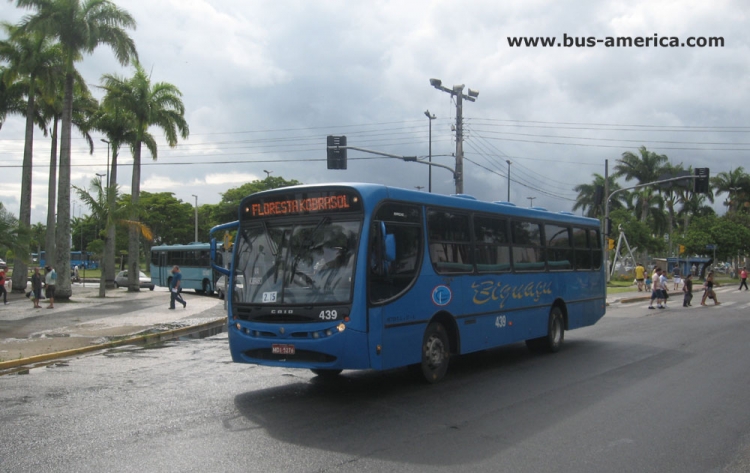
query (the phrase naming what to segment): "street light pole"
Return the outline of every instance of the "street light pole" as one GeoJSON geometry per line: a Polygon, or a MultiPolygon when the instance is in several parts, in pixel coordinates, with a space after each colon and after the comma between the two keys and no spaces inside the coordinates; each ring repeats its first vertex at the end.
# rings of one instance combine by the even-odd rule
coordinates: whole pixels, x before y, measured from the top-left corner
{"type": "Polygon", "coordinates": [[[537,199],[535,198],[537,197],[528,197],[526,198],[530,200],[530,207],[533,207],[533,200],[537,199]]]}
{"type": "MultiPolygon", "coordinates": [[[[432,161],[431,156],[432,158],[431,147],[431,122],[437,117],[433,114],[430,114],[429,109],[424,112],[427,117],[428,117],[429,121],[429,153],[428,162],[431,163],[432,161]]],[[[428,192],[431,193],[432,191],[431,181],[432,175],[432,166],[429,166],[429,172],[428,177],[429,175],[428,186],[428,192]]]]}
{"type": "Polygon", "coordinates": [[[468,95],[463,95],[464,84],[454,85],[452,89],[442,86],[442,80],[431,78],[429,83],[435,88],[456,97],[456,108],[457,112],[456,119],[456,151],[455,180],[456,194],[464,194],[464,189],[463,182],[464,178],[463,174],[463,135],[462,112],[462,101],[465,99],[474,102],[478,96],[479,92],[468,88],[468,95]]]}
{"type": "Polygon", "coordinates": [[[267,180],[273,172],[273,171],[264,170],[264,171],[267,175],[267,180]]]}
{"type": "Polygon", "coordinates": [[[510,202],[510,187],[511,183],[510,170],[511,161],[510,160],[506,160],[508,167],[507,179],[508,183],[507,188],[507,201],[510,202]]]}
{"type": "Polygon", "coordinates": [[[195,199],[195,242],[198,242],[198,199],[197,195],[192,195],[195,199]]]}

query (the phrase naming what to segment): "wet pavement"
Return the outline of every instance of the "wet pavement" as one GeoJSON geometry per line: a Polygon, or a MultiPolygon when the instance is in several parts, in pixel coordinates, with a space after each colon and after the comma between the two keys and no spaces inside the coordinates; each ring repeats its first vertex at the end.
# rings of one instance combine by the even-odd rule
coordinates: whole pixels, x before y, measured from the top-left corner
{"type": "Polygon", "coordinates": [[[73,294],[69,301],[56,301],[54,309],[47,309],[48,304],[46,300],[40,302],[42,309],[33,308],[33,303],[22,294],[8,294],[8,304],[0,304],[0,369],[7,364],[18,364],[18,360],[70,350],[101,346],[120,340],[124,340],[144,334],[166,332],[193,327],[197,330],[204,326],[219,325],[226,315],[223,302],[214,296],[207,296],[188,291],[182,293],[188,307],[169,310],[169,291],[165,288],[157,288],[153,291],[143,290],[137,293],[130,293],[125,289],[108,289],[105,299],[98,297],[99,285],[88,283],[84,284],[73,284],[73,294]]]}
{"type": "MultiPolygon", "coordinates": [[[[8,305],[0,305],[0,369],[23,365],[23,360],[38,361],[39,356],[54,359],[54,354],[61,353],[68,357],[70,350],[87,350],[111,347],[113,343],[125,341],[147,334],[168,334],[178,330],[177,336],[188,335],[190,331],[215,333],[217,327],[222,327],[226,314],[223,302],[214,296],[205,296],[187,290],[183,295],[188,304],[186,308],[168,309],[169,293],[166,288],[157,288],[153,291],[143,290],[137,293],[128,293],[126,289],[109,289],[104,299],[98,297],[98,283],[73,284],[73,295],[69,301],[57,301],[54,309],[46,309],[48,301],[41,301],[42,309],[34,309],[31,301],[22,294],[8,293],[8,305]]],[[[633,290],[607,296],[608,305],[643,301],[650,299],[650,293],[633,290]]]]}

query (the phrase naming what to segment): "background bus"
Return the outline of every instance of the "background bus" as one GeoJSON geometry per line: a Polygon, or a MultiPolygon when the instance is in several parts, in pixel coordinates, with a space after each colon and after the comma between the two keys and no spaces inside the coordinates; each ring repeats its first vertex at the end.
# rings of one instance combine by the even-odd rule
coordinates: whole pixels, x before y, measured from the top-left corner
{"type": "Polygon", "coordinates": [[[214,293],[218,274],[212,270],[210,258],[210,244],[197,242],[185,245],[169,245],[155,246],[151,248],[150,268],[151,280],[155,286],[168,287],[171,280],[171,270],[174,265],[178,265],[182,274],[181,288],[186,289],[193,289],[198,293],[203,293],[210,295],[214,293]]]}
{"type": "Polygon", "coordinates": [[[407,366],[431,383],[446,375],[449,357],[523,341],[533,350],[559,351],[565,331],[594,324],[605,314],[606,289],[599,221],[563,212],[521,208],[505,203],[481,202],[466,196],[445,196],[369,184],[294,186],[253,194],[242,201],[238,221],[213,228],[212,232],[237,229],[230,270],[216,269],[229,275],[228,332],[231,354],[235,362],[313,369],[318,375],[334,375],[345,369],[388,369],[407,366]]]}
{"type": "MultiPolygon", "coordinates": [[[[70,251],[70,265],[71,269],[77,266],[81,269],[85,268],[88,269],[97,269],[99,266],[99,261],[93,258],[93,253],[77,251],[70,251]]],[[[37,265],[43,267],[47,266],[46,257],[46,252],[42,251],[40,255],[36,253],[32,253],[32,261],[33,265],[37,265]]],[[[52,267],[56,266],[53,262],[52,267]]]]}

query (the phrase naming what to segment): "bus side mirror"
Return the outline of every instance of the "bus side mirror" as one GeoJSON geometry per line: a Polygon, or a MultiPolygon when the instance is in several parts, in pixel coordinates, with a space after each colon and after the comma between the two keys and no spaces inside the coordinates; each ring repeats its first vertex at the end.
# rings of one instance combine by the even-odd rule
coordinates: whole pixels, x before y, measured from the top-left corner
{"type": "Polygon", "coordinates": [[[385,260],[389,262],[395,261],[396,257],[396,244],[395,237],[392,233],[385,236],[385,260]]]}
{"type": "Polygon", "coordinates": [[[380,221],[380,235],[381,241],[383,245],[382,252],[384,260],[388,262],[393,262],[396,258],[396,249],[395,236],[392,234],[387,234],[385,222],[380,221]]]}
{"type": "Polygon", "coordinates": [[[214,270],[224,275],[228,276],[231,274],[230,270],[216,264],[216,239],[212,238],[210,242],[210,249],[211,265],[214,270]]]}

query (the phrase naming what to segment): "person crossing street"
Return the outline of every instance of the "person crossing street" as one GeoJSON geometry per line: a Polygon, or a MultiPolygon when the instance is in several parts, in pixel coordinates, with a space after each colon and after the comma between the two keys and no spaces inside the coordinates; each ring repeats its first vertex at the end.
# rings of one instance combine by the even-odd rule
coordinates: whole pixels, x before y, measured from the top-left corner
{"type": "Polygon", "coordinates": [[[183,306],[183,308],[186,308],[186,302],[180,294],[181,288],[181,282],[182,276],[179,267],[175,265],[172,270],[172,276],[170,282],[170,305],[169,309],[171,310],[175,309],[175,301],[180,302],[183,306]]]}

